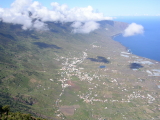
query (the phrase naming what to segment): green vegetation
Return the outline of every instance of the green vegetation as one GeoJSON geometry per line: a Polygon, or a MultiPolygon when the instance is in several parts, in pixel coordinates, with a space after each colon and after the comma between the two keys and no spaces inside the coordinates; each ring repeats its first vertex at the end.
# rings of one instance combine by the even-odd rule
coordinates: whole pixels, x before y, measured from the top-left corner
{"type": "Polygon", "coordinates": [[[24,117],[28,119],[39,119],[35,117],[58,120],[65,119],[70,120],[89,119],[93,120],[102,119],[122,120],[123,119],[148,119],[159,118],[159,93],[156,87],[158,85],[159,78],[156,76],[148,76],[149,71],[160,68],[160,64],[153,62],[155,64],[149,65],[134,62],[140,57],[127,53],[125,48],[118,43],[112,40],[111,36],[121,32],[127,24],[110,21],[102,21],[99,29],[88,34],[75,34],[71,33],[70,23],[63,24],[48,22],[49,30],[47,31],[22,30],[19,25],[6,24],[1,22],[0,26],[0,100],[1,108],[5,110],[2,114],[1,118],[18,119],[17,117],[24,117]],[[128,54],[128,58],[121,56],[121,54],[128,54]],[[105,66],[105,68],[100,68],[100,66],[105,66]],[[9,107],[4,105],[10,105],[10,110],[9,107]]]}
{"type": "Polygon", "coordinates": [[[26,114],[18,112],[12,113],[14,112],[10,112],[10,106],[8,105],[4,105],[6,106],[0,106],[0,120],[46,120],[44,119],[34,117],[29,114],[26,114]]]}

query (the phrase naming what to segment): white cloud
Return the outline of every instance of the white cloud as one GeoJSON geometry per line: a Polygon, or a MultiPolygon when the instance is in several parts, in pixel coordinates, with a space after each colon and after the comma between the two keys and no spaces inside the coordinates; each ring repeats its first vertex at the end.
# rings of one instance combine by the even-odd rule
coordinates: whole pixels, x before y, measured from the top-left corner
{"type": "Polygon", "coordinates": [[[40,30],[48,30],[47,25],[44,23],[40,21],[36,20],[33,25],[33,28],[40,30]]]}
{"type": "Polygon", "coordinates": [[[27,7],[32,3],[32,0],[15,0],[11,5],[11,9],[15,11],[13,12],[21,12],[26,11],[27,7]]]}
{"type": "Polygon", "coordinates": [[[61,12],[68,10],[68,6],[64,4],[62,5],[58,5],[60,4],[56,2],[52,2],[51,5],[53,8],[53,10],[58,11],[63,11],[61,12]]]}
{"type": "Polygon", "coordinates": [[[78,22],[74,23],[71,25],[74,29],[71,31],[74,33],[90,33],[90,32],[95,30],[99,28],[99,24],[93,21],[87,21],[89,22],[82,23],[78,22]]]}
{"type": "Polygon", "coordinates": [[[16,24],[20,24],[24,26],[21,28],[27,29],[31,28],[32,24],[32,19],[30,19],[27,15],[17,12],[16,12],[11,9],[2,9],[0,12],[1,16],[0,17],[1,18],[3,22],[16,24]]]}
{"type": "Polygon", "coordinates": [[[82,26],[82,23],[80,22],[75,22],[70,26],[76,29],[82,26]]]}
{"type": "Polygon", "coordinates": [[[144,27],[141,25],[135,23],[131,23],[124,31],[123,36],[125,37],[132,36],[138,34],[143,34],[144,32],[144,27]]]}
{"type": "Polygon", "coordinates": [[[52,2],[51,5],[53,8],[54,9],[50,10],[46,7],[42,5],[38,2],[36,1],[32,2],[32,0],[14,0],[16,1],[12,3],[10,8],[0,8],[0,20],[2,20],[4,22],[16,24],[21,24],[23,29],[46,29],[46,25],[44,22],[50,21],[53,22],[62,22],[60,23],[69,22],[75,22],[74,24],[79,22],[79,26],[77,28],[72,25],[72,26],[74,29],[75,33],[87,33],[94,30],[98,28],[98,23],[96,23],[96,21],[105,20],[110,20],[113,18],[109,17],[103,17],[105,16],[101,13],[99,13],[93,12],[93,8],[90,6],[82,8],[75,7],[70,9],[67,5],[63,4],[63,5],[58,4],[60,3],[52,2]],[[29,16],[29,12],[33,13],[31,14],[33,15],[29,16]],[[33,19],[38,19],[34,22],[33,23],[33,19]],[[81,24],[84,23],[83,25],[81,24]],[[88,30],[87,28],[88,26],[88,30]]]}

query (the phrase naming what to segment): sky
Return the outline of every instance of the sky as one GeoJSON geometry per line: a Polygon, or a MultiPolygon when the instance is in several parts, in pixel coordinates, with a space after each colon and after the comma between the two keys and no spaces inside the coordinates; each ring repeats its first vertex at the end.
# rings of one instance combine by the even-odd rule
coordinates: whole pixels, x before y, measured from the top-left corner
{"type": "MultiPolygon", "coordinates": [[[[78,7],[82,7],[93,6],[91,7],[95,10],[94,11],[102,13],[107,16],[116,16],[141,15],[152,15],[150,16],[156,15],[160,15],[160,0],[80,0],[75,2],[75,0],[60,0],[56,1],[52,0],[31,0],[33,1],[37,1],[41,3],[42,5],[48,7],[46,8],[52,9],[51,5],[49,5],[53,2],[57,2],[60,4],[66,4],[69,8],[78,7]]],[[[9,8],[10,6],[15,0],[4,0],[4,1],[0,3],[0,7],[5,8],[9,8]]]]}

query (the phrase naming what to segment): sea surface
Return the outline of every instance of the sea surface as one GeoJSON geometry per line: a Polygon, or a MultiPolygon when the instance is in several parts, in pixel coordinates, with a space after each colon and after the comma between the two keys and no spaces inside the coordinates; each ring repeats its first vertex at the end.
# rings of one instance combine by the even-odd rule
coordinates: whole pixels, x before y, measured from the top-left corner
{"type": "Polygon", "coordinates": [[[114,40],[119,42],[128,49],[129,49],[131,53],[136,55],[151,59],[155,60],[160,62],[160,16],[150,16],[152,17],[146,16],[142,16],[144,17],[118,17],[114,20],[128,23],[134,23],[142,25],[144,28],[144,33],[140,35],[140,34],[138,35],[126,37],[122,37],[124,36],[122,34],[117,36],[113,38],[114,40]]]}

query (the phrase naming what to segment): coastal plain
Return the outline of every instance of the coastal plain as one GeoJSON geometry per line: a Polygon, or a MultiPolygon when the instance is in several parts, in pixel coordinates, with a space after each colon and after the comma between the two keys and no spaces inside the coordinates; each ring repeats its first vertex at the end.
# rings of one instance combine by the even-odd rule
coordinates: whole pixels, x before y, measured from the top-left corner
{"type": "Polygon", "coordinates": [[[62,120],[60,119],[73,120],[120,120],[129,119],[127,120],[144,119],[148,120],[155,119],[160,119],[160,62],[152,60],[135,55],[129,52],[128,49],[112,39],[113,36],[123,32],[127,25],[126,23],[111,21],[99,21],[100,28],[88,34],[73,33],[71,32],[70,23],[61,24],[48,22],[49,30],[47,31],[35,31],[29,30],[23,31],[19,25],[14,25],[0,22],[0,40],[1,44],[0,49],[0,67],[1,83],[0,94],[1,104],[8,104],[21,111],[24,111],[33,115],[48,119],[62,120]]]}

